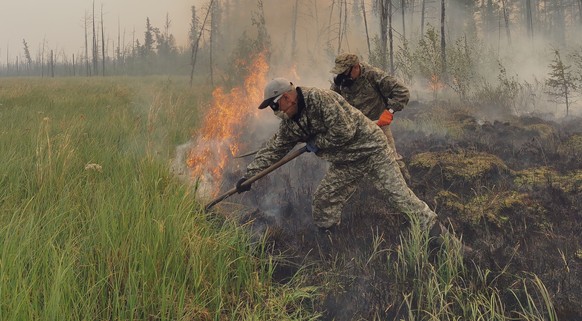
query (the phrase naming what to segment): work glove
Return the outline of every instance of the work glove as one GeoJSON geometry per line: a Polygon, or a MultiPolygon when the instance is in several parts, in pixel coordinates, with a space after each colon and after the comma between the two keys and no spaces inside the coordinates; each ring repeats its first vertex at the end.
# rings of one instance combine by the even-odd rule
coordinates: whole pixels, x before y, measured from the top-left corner
{"type": "Polygon", "coordinates": [[[238,194],[248,191],[251,189],[251,184],[250,184],[243,186],[242,185],[247,179],[243,177],[244,178],[239,179],[236,184],[236,190],[238,194]]]}
{"type": "Polygon", "coordinates": [[[393,112],[392,112],[389,110],[385,110],[380,116],[379,120],[377,121],[377,125],[381,127],[383,126],[390,125],[393,119],[393,112]]]}
{"type": "Polygon", "coordinates": [[[315,144],[315,143],[314,139],[309,139],[311,140],[308,140],[306,145],[307,149],[308,152],[317,153],[319,149],[315,144]]]}

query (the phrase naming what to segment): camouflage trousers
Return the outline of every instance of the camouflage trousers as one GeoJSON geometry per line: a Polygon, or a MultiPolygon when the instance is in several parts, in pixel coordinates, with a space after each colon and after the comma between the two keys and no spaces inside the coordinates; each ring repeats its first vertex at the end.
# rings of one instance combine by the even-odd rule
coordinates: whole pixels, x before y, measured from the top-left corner
{"type": "Polygon", "coordinates": [[[314,193],[312,211],[313,218],[317,226],[326,228],[336,224],[340,224],[343,207],[362,180],[367,179],[395,205],[396,209],[411,217],[418,219],[421,228],[429,230],[436,221],[438,215],[429,208],[427,204],[418,198],[406,183],[394,158],[394,152],[387,148],[363,161],[357,163],[337,164],[331,164],[325,176],[314,193]]]}
{"type": "Polygon", "coordinates": [[[394,139],[390,128],[390,125],[386,125],[380,127],[387,139],[389,147],[394,151],[395,159],[400,169],[400,170],[406,181],[406,182],[410,182],[411,178],[411,177],[406,167],[406,165],[403,160],[403,157],[397,152],[394,139]]]}

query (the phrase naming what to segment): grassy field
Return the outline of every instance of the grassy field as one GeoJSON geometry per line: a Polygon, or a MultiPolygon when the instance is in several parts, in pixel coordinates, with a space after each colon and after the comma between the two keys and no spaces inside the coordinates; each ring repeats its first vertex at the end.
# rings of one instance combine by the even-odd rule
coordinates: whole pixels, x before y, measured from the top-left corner
{"type": "Polygon", "coordinates": [[[284,285],[273,284],[271,277],[273,265],[259,244],[252,245],[244,230],[218,218],[205,215],[190,189],[170,175],[169,164],[176,146],[189,140],[210,97],[211,88],[201,86],[189,87],[186,78],[141,78],[0,79],[0,174],[0,320],[300,320],[314,318],[314,314],[305,310],[313,291],[294,282],[284,285]]]}
{"type": "Polygon", "coordinates": [[[341,280],[347,273],[341,266],[361,265],[363,271],[374,267],[383,272],[394,285],[385,290],[392,300],[378,310],[397,309],[405,312],[406,320],[556,320],[550,298],[538,277],[512,277],[514,288],[498,290],[498,277],[486,270],[469,273],[453,246],[433,265],[426,253],[427,240],[416,224],[396,249],[383,248],[380,237],[371,247],[369,257],[353,258],[347,253],[331,253],[328,259],[303,267],[291,282],[282,284],[272,281],[276,260],[266,252],[264,243],[254,243],[243,228],[203,211],[192,190],[171,174],[170,165],[177,146],[189,141],[206,108],[212,88],[202,86],[189,87],[187,79],[159,78],[0,79],[0,119],[3,125],[0,131],[0,320],[316,320],[327,307],[322,302],[326,292],[341,291],[341,280]]]}

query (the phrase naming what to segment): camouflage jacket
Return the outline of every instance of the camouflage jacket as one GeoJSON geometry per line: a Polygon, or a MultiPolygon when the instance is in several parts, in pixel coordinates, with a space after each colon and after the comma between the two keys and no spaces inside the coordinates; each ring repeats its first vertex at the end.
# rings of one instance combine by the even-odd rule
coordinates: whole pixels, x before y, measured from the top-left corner
{"type": "Polygon", "coordinates": [[[395,111],[401,111],[408,102],[410,96],[409,91],[400,81],[381,70],[366,63],[360,62],[361,70],[361,75],[355,80],[353,85],[349,87],[339,87],[334,83],[332,83],[331,89],[337,92],[345,98],[350,104],[363,112],[368,117],[373,120],[377,120],[384,111],[391,108],[395,111]]]}
{"type": "Polygon", "coordinates": [[[282,158],[300,142],[305,142],[313,138],[319,150],[316,155],[332,163],[357,163],[375,153],[392,149],[387,148],[387,140],[381,129],[359,111],[346,102],[339,94],[330,90],[316,88],[302,87],[297,89],[298,93],[298,104],[304,104],[302,109],[295,118],[281,121],[277,133],[257,153],[254,159],[247,167],[245,178],[249,178],[257,174],[282,158]]]}

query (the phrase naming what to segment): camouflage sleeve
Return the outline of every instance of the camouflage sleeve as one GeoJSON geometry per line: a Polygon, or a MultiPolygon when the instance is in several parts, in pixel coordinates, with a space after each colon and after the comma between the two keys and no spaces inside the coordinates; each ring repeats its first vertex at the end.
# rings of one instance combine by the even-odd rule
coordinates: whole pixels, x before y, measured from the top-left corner
{"type": "Polygon", "coordinates": [[[387,109],[392,109],[395,111],[399,111],[403,109],[409,101],[410,95],[408,88],[402,83],[398,80],[391,76],[387,75],[380,80],[379,85],[381,91],[386,98],[387,102],[387,109]]]}
{"type": "Polygon", "coordinates": [[[320,91],[313,94],[312,100],[312,104],[318,107],[316,111],[323,120],[325,124],[334,124],[331,126],[327,126],[326,131],[315,138],[315,143],[319,148],[324,149],[332,148],[343,145],[352,139],[356,133],[356,125],[346,107],[341,104],[349,104],[338,94],[331,91],[320,91]]]}
{"type": "Polygon", "coordinates": [[[289,139],[285,139],[286,136],[283,129],[280,125],[278,133],[273,136],[266,144],[265,146],[258,151],[253,160],[247,167],[244,177],[247,179],[259,173],[284,157],[295,146],[297,142],[289,139]]]}
{"type": "Polygon", "coordinates": [[[394,77],[391,76],[379,69],[372,69],[370,72],[373,80],[382,94],[386,100],[386,109],[392,109],[395,111],[399,111],[403,109],[409,101],[410,95],[408,88],[400,81],[394,77]]]}

